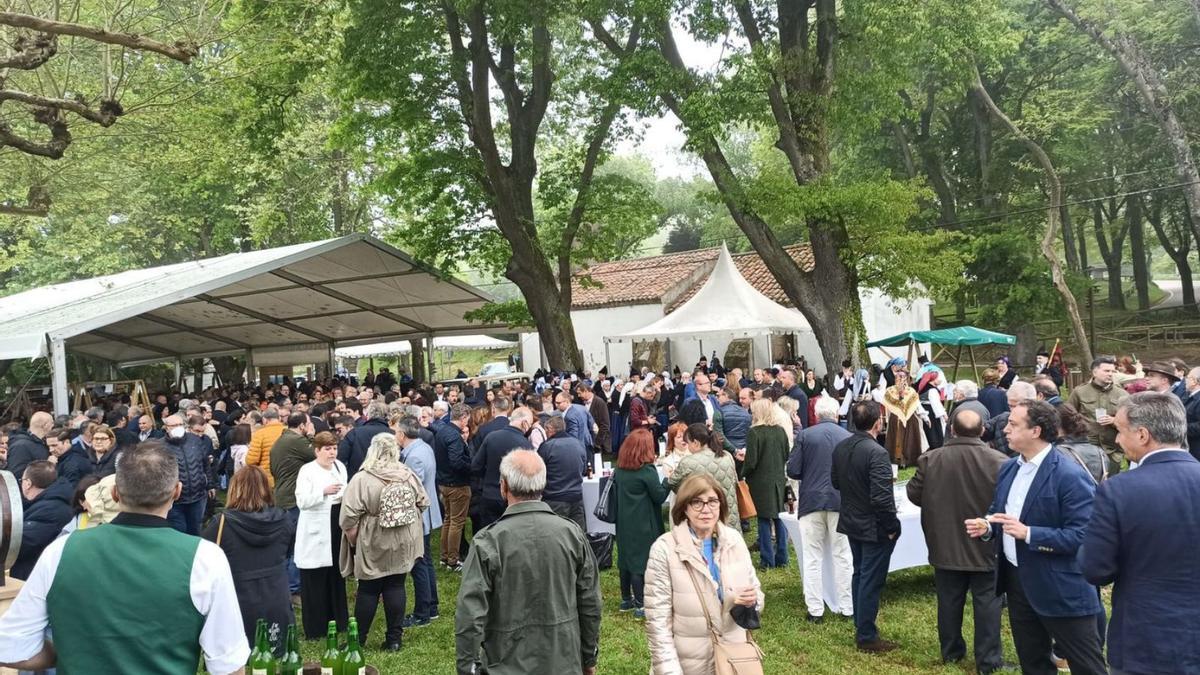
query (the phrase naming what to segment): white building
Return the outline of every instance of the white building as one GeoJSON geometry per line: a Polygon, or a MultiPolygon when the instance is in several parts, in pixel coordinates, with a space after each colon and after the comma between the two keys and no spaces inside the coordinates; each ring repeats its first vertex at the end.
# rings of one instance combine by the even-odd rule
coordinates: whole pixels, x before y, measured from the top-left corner
{"type": "MultiPolygon", "coordinates": [[[[751,337],[682,335],[661,340],[609,341],[605,340],[637,331],[676,311],[703,287],[717,265],[720,247],[694,251],[597,264],[576,275],[572,289],[572,319],[586,368],[595,371],[607,363],[614,374],[647,364],[657,370],[673,367],[690,368],[702,354],[711,359],[714,352],[727,367],[760,367],[789,358],[804,357],[808,364],[822,371],[823,358],[810,328],[787,335],[759,335],[751,337]]],[[[863,319],[869,341],[911,330],[930,329],[930,299],[895,302],[875,291],[861,291],[863,319]]],[[[748,283],[757,292],[789,309],[792,305],[756,253],[733,254],[733,266],[721,272],[720,285],[748,283]],[[737,280],[733,267],[744,278],[737,280]]],[[[536,332],[521,335],[522,364],[527,373],[547,364],[536,332]]],[[[798,263],[812,269],[811,252],[805,244],[786,248],[798,263]]],[[[874,348],[871,352],[872,361],[883,362],[888,357],[874,348]]],[[[738,312],[737,307],[713,307],[714,312],[738,312]]],[[[797,325],[807,326],[807,321],[792,308],[798,318],[797,325]]],[[[688,311],[698,311],[694,304],[688,311]]]]}

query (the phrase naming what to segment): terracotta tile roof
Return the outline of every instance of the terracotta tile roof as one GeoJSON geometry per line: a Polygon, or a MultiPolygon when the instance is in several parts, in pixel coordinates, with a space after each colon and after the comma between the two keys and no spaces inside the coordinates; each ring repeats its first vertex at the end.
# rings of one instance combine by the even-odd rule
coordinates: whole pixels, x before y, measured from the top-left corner
{"type": "MultiPolygon", "coordinates": [[[[596,264],[576,274],[572,286],[572,308],[587,309],[664,302],[668,304],[668,313],[693,296],[703,284],[719,253],[717,247],[692,251],[596,264]]],[[[786,306],[791,304],[757,253],[732,254],[740,273],[758,290],[769,298],[786,306]]],[[[807,271],[814,268],[811,250],[805,243],[786,247],[791,256],[807,271]]]]}

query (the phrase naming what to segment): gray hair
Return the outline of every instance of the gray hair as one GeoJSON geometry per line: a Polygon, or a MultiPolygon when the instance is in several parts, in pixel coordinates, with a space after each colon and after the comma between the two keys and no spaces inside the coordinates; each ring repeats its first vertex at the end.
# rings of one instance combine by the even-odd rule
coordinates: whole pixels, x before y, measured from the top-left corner
{"type": "Polygon", "coordinates": [[[421,406],[415,405],[408,405],[405,410],[406,414],[414,418],[419,418],[422,409],[421,406]]]}
{"type": "Polygon", "coordinates": [[[839,418],[840,407],[837,401],[833,398],[829,396],[822,396],[817,398],[815,405],[815,414],[819,420],[835,421],[839,418]]]}
{"type": "Polygon", "coordinates": [[[450,404],[446,401],[440,400],[438,401],[434,401],[432,405],[432,409],[438,417],[445,416],[450,410],[450,404]]]}
{"type": "Polygon", "coordinates": [[[393,434],[389,433],[380,433],[373,437],[359,471],[368,471],[376,468],[385,469],[394,469],[400,465],[400,451],[398,443],[393,434]]]}
{"type": "Polygon", "coordinates": [[[787,395],[781,397],[774,403],[779,407],[785,411],[789,416],[793,413],[797,413],[799,410],[799,401],[787,395]]]}
{"type": "Polygon", "coordinates": [[[396,423],[396,429],[407,438],[411,439],[415,439],[419,437],[420,426],[417,417],[406,415],[396,423]]]}
{"type": "Polygon", "coordinates": [[[1011,400],[1032,400],[1037,398],[1037,392],[1035,387],[1030,383],[1022,381],[1015,381],[1008,387],[1007,397],[1011,400]]]}
{"type": "Polygon", "coordinates": [[[175,455],[167,450],[160,442],[145,442],[123,452],[118,458],[115,481],[121,504],[137,509],[155,509],[171,503],[175,488],[179,481],[179,465],[175,455]]]}
{"type": "Polygon", "coordinates": [[[514,450],[505,455],[500,464],[500,474],[507,487],[509,493],[516,498],[531,500],[540,498],[546,486],[546,466],[541,457],[534,450],[514,450]]]}
{"type": "Polygon", "coordinates": [[[957,392],[961,392],[964,398],[977,398],[979,394],[978,386],[974,381],[963,379],[965,380],[960,380],[955,383],[955,389],[957,392]]]}
{"type": "Polygon", "coordinates": [[[564,418],[560,415],[551,415],[545,422],[543,426],[550,435],[557,435],[565,430],[566,427],[564,418]]]}
{"type": "Polygon", "coordinates": [[[367,418],[372,419],[387,420],[389,415],[388,405],[381,401],[377,400],[372,400],[367,406],[365,411],[367,418]]]}
{"type": "Polygon", "coordinates": [[[1164,393],[1145,391],[1133,395],[1123,401],[1119,406],[1118,410],[1125,410],[1130,428],[1144,428],[1158,444],[1187,448],[1187,425],[1185,409],[1177,396],[1168,392],[1164,393]]]}
{"type": "Polygon", "coordinates": [[[275,407],[269,407],[265,410],[261,414],[262,419],[267,420],[276,420],[280,419],[280,411],[275,407]]]}

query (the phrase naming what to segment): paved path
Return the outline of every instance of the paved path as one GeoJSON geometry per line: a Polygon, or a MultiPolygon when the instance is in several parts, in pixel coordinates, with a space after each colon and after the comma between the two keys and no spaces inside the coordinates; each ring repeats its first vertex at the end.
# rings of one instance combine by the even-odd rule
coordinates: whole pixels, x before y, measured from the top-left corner
{"type": "MultiPolygon", "coordinates": [[[[1183,288],[1181,279],[1155,279],[1154,283],[1168,295],[1153,307],[1157,308],[1165,308],[1182,306],[1183,300],[1183,288]]],[[[1194,283],[1197,297],[1200,297],[1200,283],[1194,283]]]]}

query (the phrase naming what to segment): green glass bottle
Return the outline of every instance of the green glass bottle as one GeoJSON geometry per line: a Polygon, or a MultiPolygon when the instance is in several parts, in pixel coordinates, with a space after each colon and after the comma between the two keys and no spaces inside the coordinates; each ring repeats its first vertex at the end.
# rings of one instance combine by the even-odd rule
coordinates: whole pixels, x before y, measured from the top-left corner
{"type": "Polygon", "coordinates": [[[366,675],[366,661],[359,643],[358,627],[356,621],[351,620],[348,630],[348,641],[346,649],[342,654],[340,675],[366,675]]]}
{"type": "Polygon", "coordinates": [[[276,675],[276,661],[268,637],[265,622],[261,620],[258,626],[256,640],[257,646],[252,656],[249,675],[276,675]]]}
{"type": "Polygon", "coordinates": [[[302,675],[303,671],[303,661],[299,651],[299,647],[296,628],[295,624],[291,624],[288,629],[285,656],[279,661],[278,670],[279,675],[302,675]]]}
{"type": "Polygon", "coordinates": [[[335,621],[330,621],[328,625],[327,634],[327,645],[320,662],[321,666],[321,675],[341,675],[340,667],[341,655],[337,645],[337,627],[335,621]]]}
{"type": "Polygon", "coordinates": [[[254,662],[259,657],[259,649],[266,630],[265,620],[261,618],[257,620],[254,640],[251,646],[251,653],[245,669],[250,670],[254,662]]]}

